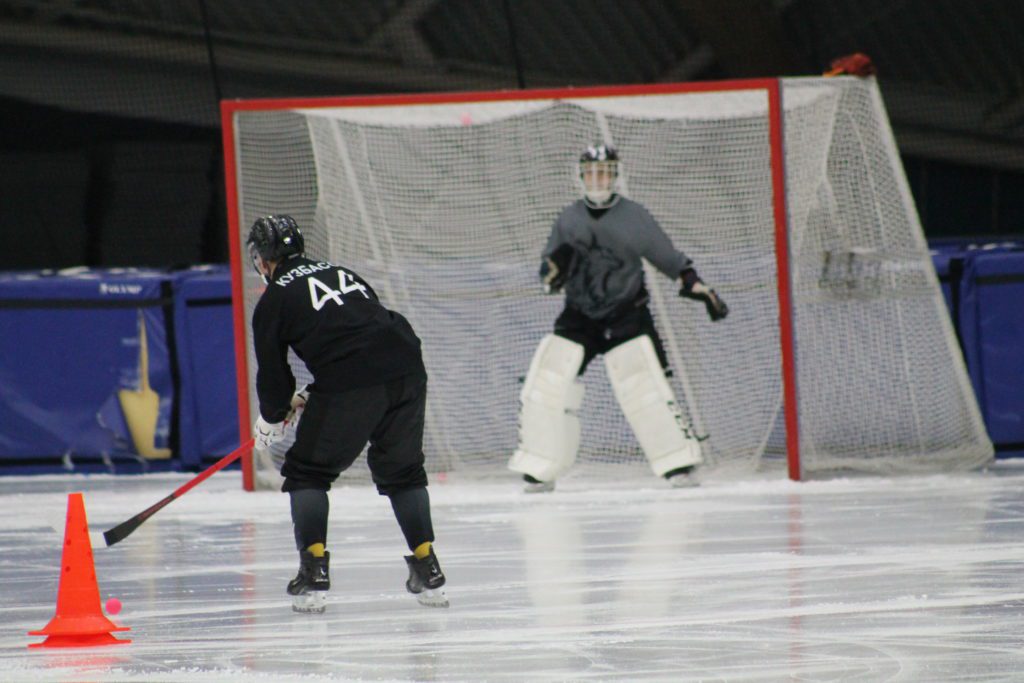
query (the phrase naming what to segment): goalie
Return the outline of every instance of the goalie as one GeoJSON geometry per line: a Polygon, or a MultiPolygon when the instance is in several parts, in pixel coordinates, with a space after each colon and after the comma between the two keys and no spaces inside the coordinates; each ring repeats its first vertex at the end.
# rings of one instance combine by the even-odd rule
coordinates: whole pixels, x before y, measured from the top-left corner
{"type": "Polygon", "coordinates": [[[535,352],[521,392],[519,444],[508,465],[510,469],[523,475],[528,493],[553,490],[556,479],[567,471],[575,461],[580,439],[579,409],[583,396],[583,386],[578,380],[594,357],[602,353],[614,393],[655,474],[667,479],[674,486],[694,486],[693,471],[702,461],[699,443],[683,426],[666,373],[668,362],[648,306],[649,295],[644,282],[643,259],[680,284],[680,295],[703,303],[712,322],[726,318],[729,307],[698,275],[691,260],[674,246],[650,213],[640,204],[618,194],[619,156],[610,145],[588,146],[579,159],[578,173],[584,196],[566,207],[556,220],[543,253],[540,277],[547,293],[565,292],[565,307],[554,323],[554,333],[544,336],[535,352]]]}

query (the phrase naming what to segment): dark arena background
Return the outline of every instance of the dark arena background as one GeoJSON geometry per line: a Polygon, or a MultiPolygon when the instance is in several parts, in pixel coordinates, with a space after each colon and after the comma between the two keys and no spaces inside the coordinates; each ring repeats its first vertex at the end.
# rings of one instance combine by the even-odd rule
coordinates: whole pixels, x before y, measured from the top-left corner
{"type": "MultiPolygon", "coordinates": [[[[0,680],[895,680],[1021,680],[1024,520],[1024,160],[1024,1],[997,0],[0,0],[0,528],[6,590],[0,598],[0,680]],[[948,364],[969,405],[948,420],[974,421],[982,456],[913,471],[838,472],[785,478],[789,423],[774,413],[798,395],[769,384],[765,399],[737,377],[756,360],[713,338],[688,349],[707,385],[766,418],[757,464],[739,473],[710,467],[699,488],[673,491],[650,475],[599,369],[588,371],[592,452],[611,434],[632,445],[568,477],[552,493],[524,498],[518,477],[503,467],[515,444],[518,392],[539,336],[558,311],[535,279],[544,237],[524,239],[526,257],[458,271],[470,249],[460,233],[409,246],[406,263],[469,274],[431,314],[441,330],[472,320],[471,333],[432,356],[427,445],[439,556],[449,577],[450,610],[427,613],[404,594],[403,546],[387,504],[360,475],[333,488],[331,524],[336,586],[325,615],[292,615],[283,588],[295,567],[286,497],[248,492],[254,475],[234,462],[108,550],[99,534],[155,503],[248,442],[251,418],[245,330],[258,285],[239,246],[258,203],[305,192],[303,159],[325,154],[332,131],[376,141],[374,161],[338,178],[371,177],[387,163],[392,197],[471,188],[474,178],[416,188],[419,164],[431,149],[446,170],[475,155],[502,192],[501,178],[546,193],[538,157],[512,148],[500,159],[432,137],[397,111],[387,122],[316,110],[341,102],[475,102],[462,123],[488,127],[489,102],[550,95],[725,90],[827,76],[876,83],[895,145],[893,196],[905,188],[912,234],[923,231],[928,293],[943,304],[936,329],[901,330],[852,312],[878,292],[850,291],[880,273],[886,253],[819,249],[822,296],[855,332],[828,352],[858,362],[891,332],[910,349],[949,342],[943,369],[905,363],[912,380],[848,372],[847,368],[801,377],[801,397],[823,413],[841,413],[846,392],[885,423],[892,385],[912,384],[908,409],[921,409],[948,364]],[[83,491],[101,596],[122,599],[130,645],[44,652],[25,649],[52,614],[73,525],[66,497],[83,491]],[[462,428],[489,404],[488,393],[503,393],[500,429],[462,428]],[[280,119],[243,118],[261,102],[285,111],[280,119]],[[471,290],[497,287],[493,308],[479,306],[471,290]],[[514,349],[507,364],[486,350],[495,345],[514,349]]],[[[510,208],[495,225],[481,223],[472,258],[503,254],[498,243],[521,228],[510,208]]],[[[687,160],[645,167],[635,159],[637,194],[668,188],[687,160]]],[[[289,207],[325,254],[335,238],[315,201],[289,207]]],[[[549,174],[560,168],[564,127],[535,132],[549,174]]],[[[787,334],[785,306],[763,311],[773,351],[787,334]]],[[[733,324],[751,323],[742,288],[725,286],[733,324]]],[[[382,298],[399,301],[424,337],[414,297],[386,285],[382,298]]],[[[928,419],[909,425],[925,448],[941,451],[928,419]]],[[[871,429],[827,426],[814,445],[871,429]]],[[[336,214],[364,200],[339,183],[336,214]]],[[[882,428],[862,442],[901,453],[882,428]]],[[[394,273],[370,259],[371,285],[394,273]]],[[[777,262],[767,250],[759,272],[773,279],[777,262]]],[[[673,295],[657,321],[686,309],[673,295]]],[[[717,465],[745,456],[720,447],[717,465]]],[[[688,338],[678,333],[669,345],[687,352],[688,338]]],[[[379,210],[354,210],[351,225],[379,210]]],[[[62,584],[58,613],[70,606],[62,584]]]]}

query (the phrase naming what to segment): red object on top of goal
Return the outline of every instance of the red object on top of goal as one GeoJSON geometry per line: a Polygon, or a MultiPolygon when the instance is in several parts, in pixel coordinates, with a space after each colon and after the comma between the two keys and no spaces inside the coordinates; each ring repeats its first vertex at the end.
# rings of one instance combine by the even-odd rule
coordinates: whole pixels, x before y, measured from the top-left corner
{"type": "Polygon", "coordinates": [[[838,58],[832,61],[829,69],[823,75],[827,77],[842,75],[850,75],[864,77],[875,75],[877,72],[876,68],[869,56],[863,53],[858,52],[838,58]]]}

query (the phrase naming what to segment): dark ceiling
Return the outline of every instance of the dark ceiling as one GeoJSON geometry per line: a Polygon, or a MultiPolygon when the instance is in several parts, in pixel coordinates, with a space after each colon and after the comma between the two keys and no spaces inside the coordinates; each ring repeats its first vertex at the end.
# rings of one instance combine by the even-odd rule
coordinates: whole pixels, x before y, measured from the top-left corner
{"type": "Polygon", "coordinates": [[[872,56],[903,153],[1003,169],[1024,169],[1024,45],[1024,2],[1013,0],[557,0],[109,0],[0,0],[0,97],[71,110],[214,127],[218,126],[217,98],[308,96],[654,82],[820,74],[834,57],[860,50],[872,56]]]}

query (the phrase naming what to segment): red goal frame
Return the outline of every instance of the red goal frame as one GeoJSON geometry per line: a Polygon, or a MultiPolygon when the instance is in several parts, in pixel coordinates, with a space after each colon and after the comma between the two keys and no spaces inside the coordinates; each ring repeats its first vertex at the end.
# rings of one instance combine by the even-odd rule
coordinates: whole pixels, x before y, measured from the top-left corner
{"type": "MultiPolygon", "coordinates": [[[[457,92],[343,97],[221,100],[221,117],[224,158],[229,251],[231,272],[238,399],[239,437],[240,443],[250,438],[252,419],[248,405],[249,384],[246,325],[243,297],[242,269],[245,265],[240,235],[234,117],[237,112],[327,107],[360,107],[521,100],[553,99],[742,91],[766,91],[768,105],[770,158],[781,355],[788,477],[796,482],[802,478],[799,448],[798,398],[793,323],[789,233],[785,175],[781,79],[768,78],[738,80],[572,88],[457,92]]],[[[251,455],[242,457],[243,487],[250,492],[256,488],[251,455]]]]}

